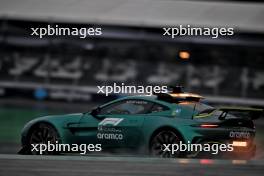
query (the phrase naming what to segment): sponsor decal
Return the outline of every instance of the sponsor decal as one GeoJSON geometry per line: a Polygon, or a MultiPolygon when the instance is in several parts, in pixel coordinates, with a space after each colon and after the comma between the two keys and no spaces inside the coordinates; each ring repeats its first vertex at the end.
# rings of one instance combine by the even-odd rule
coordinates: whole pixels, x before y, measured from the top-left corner
{"type": "Polygon", "coordinates": [[[229,137],[232,138],[243,138],[247,139],[250,138],[250,133],[246,131],[242,132],[244,131],[232,131],[229,133],[229,137]]]}
{"type": "Polygon", "coordinates": [[[122,130],[118,129],[119,128],[115,127],[123,121],[123,118],[106,118],[98,124],[98,130],[97,137],[98,139],[115,140],[123,140],[123,137],[122,130]]]}
{"type": "Polygon", "coordinates": [[[98,133],[97,136],[98,139],[115,140],[123,140],[123,134],[113,133],[98,133]]]}
{"type": "Polygon", "coordinates": [[[106,118],[97,125],[102,126],[110,125],[117,126],[122,120],[123,122],[123,118],[106,118]]]}

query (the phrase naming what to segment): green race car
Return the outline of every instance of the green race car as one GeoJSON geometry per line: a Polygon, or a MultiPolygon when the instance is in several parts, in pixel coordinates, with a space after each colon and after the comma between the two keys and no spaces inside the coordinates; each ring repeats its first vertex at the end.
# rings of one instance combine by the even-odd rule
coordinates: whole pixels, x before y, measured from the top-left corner
{"type": "MultiPolygon", "coordinates": [[[[231,156],[250,158],[254,156],[256,150],[256,146],[254,142],[255,132],[255,127],[252,121],[259,117],[263,113],[263,109],[247,108],[214,108],[201,102],[202,97],[196,94],[186,93],[182,92],[180,88],[174,87],[172,91],[168,93],[157,94],[150,96],[130,96],[112,101],[96,108],[89,112],[83,113],[41,117],[28,122],[22,130],[22,148],[19,153],[22,154],[40,154],[37,149],[33,151],[32,146],[39,144],[45,144],[49,143],[58,144],[75,144],[100,145],[102,151],[113,151],[122,150],[142,153],[160,157],[186,157],[231,156]],[[203,151],[204,147],[194,150],[191,147],[187,148],[192,144],[199,144],[216,150],[211,146],[216,145],[224,145],[228,146],[224,150],[218,151],[212,154],[212,150],[203,151]],[[175,149],[181,145],[185,145],[185,150],[175,149]]],[[[45,151],[44,154],[51,154],[66,153],[60,151],[45,151]]]]}

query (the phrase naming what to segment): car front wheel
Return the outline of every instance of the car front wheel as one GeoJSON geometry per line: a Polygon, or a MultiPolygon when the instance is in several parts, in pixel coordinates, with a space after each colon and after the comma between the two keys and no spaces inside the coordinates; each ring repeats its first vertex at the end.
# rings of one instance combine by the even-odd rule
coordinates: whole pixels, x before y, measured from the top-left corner
{"type": "MultiPolygon", "coordinates": [[[[59,136],[55,128],[52,126],[48,124],[44,123],[41,123],[37,125],[32,129],[28,139],[28,145],[30,149],[30,153],[34,155],[42,154],[47,155],[51,155],[60,153],[59,152],[54,150],[52,151],[48,151],[47,149],[41,153],[40,152],[40,145],[38,144],[48,144],[48,141],[50,144],[54,144],[58,143],[59,139],[59,136]],[[38,146],[34,149],[33,150],[33,146],[38,146]]],[[[44,149],[43,147],[42,149],[44,149]]]]}

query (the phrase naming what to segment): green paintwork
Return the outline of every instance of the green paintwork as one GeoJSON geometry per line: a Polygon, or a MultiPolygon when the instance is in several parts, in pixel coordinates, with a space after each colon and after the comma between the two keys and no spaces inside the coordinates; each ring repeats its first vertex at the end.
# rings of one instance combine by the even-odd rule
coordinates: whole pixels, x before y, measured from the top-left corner
{"type": "MultiPolygon", "coordinates": [[[[22,132],[22,137],[26,138],[29,133],[29,129],[38,123],[44,122],[53,125],[57,130],[60,137],[61,143],[84,143],[88,144],[93,143],[102,143],[104,147],[141,148],[148,149],[152,135],[157,131],[164,128],[177,130],[177,131],[181,136],[184,142],[191,141],[189,142],[194,142],[194,140],[206,138],[219,140],[228,138],[230,131],[234,131],[238,129],[230,127],[229,129],[224,127],[220,128],[212,128],[206,129],[198,127],[200,123],[219,123],[220,121],[215,113],[210,113],[203,118],[197,118],[198,111],[191,106],[187,106],[183,104],[169,103],[161,100],[157,100],[156,96],[129,96],[127,97],[118,99],[101,106],[101,108],[123,100],[143,100],[152,102],[166,106],[168,110],[160,112],[154,112],[146,114],[128,115],[127,114],[121,115],[98,115],[98,117],[92,116],[89,112],[87,113],[72,114],[52,116],[47,116],[38,118],[31,121],[26,124],[22,132]],[[98,139],[98,124],[107,118],[122,118],[122,121],[115,126],[114,125],[106,126],[115,130],[119,130],[119,133],[123,135],[122,140],[108,139],[98,139]]],[[[248,131],[254,133],[254,130],[248,129],[248,131]]]]}

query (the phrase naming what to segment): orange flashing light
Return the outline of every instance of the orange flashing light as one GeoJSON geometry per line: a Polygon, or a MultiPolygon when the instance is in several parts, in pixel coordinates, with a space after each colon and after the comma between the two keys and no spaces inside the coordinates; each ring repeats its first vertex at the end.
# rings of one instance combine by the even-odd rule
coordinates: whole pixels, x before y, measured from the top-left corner
{"type": "Polygon", "coordinates": [[[174,93],[170,94],[171,96],[176,97],[189,97],[200,98],[204,98],[201,96],[196,94],[188,93],[174,93]]]}

